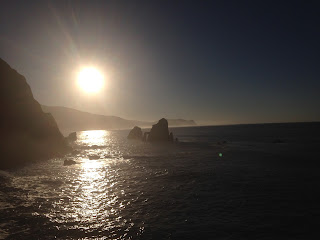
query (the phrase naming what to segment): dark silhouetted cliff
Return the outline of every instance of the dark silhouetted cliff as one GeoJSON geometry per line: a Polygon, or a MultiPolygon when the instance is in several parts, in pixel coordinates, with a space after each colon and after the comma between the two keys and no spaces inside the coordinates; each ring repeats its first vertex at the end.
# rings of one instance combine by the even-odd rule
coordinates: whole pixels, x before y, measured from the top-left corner
{"type": "Polygon", "coordinates": [[[54,156],[67,151],[68,147],[65,142],[64,138],[60,132],[54,119],[51,114],[43,112],[39,103],[34,98],[30,87],[27,83],[25,78],[7,64],[4,60],[0,59],[0,99],[2,107],[0,121],[1,137],[0,144],[1,142],[0,151],[1,155],[0,166],[1,169],[12,167],[29,162],[54,156]]]}

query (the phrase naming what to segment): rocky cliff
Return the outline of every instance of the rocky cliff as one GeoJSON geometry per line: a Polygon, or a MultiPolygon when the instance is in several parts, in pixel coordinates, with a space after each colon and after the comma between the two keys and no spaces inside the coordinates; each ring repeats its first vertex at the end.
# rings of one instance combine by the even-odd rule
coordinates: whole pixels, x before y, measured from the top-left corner
{"type": "Polygon", "coordinates": [[[50,114],[43,112],[39,103],[34,98],[30,87],[23,76],[9,66],[5,61],[0,58],[0,99],[2,107],[1,111],[0,124],[1,137],[0,144],[0,151],[1,155],[0,162],[0,169],[12,167],[29,162],[54,156],[67,151],[68,147],[65,142],[64,138],[60,132],[54,119],[50,114]]]}

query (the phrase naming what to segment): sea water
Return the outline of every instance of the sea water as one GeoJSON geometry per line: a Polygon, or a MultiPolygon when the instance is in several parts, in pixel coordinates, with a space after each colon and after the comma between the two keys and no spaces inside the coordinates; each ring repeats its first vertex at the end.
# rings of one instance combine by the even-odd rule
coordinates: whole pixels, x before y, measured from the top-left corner
{"type": "Polygon", "coordinates": [[[78,132],[78,140],[73,144],[74,152],[63,158],[57,158],[39,162],[19,169],[0,172],[0,238],[15,239],[310,239],[317,235],[320,221],[319,172],[320,123],[304,123],[302,124],[269,124],[174,128],[170,129],[179,140],[172,144],[155,144],[126,140],[129,130],[113,131],[99,130],[78,132]],[[62,165],[65,159],[75,160],[77,164],[69,166],[62,165]]]}

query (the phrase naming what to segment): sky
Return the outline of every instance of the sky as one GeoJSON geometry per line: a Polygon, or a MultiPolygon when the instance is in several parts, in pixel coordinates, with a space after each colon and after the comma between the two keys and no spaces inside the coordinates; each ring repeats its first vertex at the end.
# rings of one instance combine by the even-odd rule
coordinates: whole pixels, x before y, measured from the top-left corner
{"type": "Polygon", "coordinates": [[[35,99],[42,104],[52,106],[64,106],[94,113],[118,116],[129,119],[155,121],[163,117],[192,119],[201,124],[225,124],[279,122],[320,121],[320,8],[316,1],[106,1],[27,1],[3,0],[0,6],[0,56],[26,78],[32,89],[35,99]],[[104,74],[105,82],[103,90],[96,94],[86,94],[76,84],[78,71],[85,66],[94,66],[104,74]]]}

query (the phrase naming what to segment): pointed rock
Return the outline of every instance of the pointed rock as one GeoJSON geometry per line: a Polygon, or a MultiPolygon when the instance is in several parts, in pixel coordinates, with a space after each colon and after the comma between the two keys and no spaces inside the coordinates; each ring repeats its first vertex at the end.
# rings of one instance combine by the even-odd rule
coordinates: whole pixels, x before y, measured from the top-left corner
{"type": "Polygon", "coordinates": [[[134,139],[141,140],[142,138],[142,131],[140,127],[135,126],[130,132],[128,136],[126,137],[129,139],[134,139]]]}

